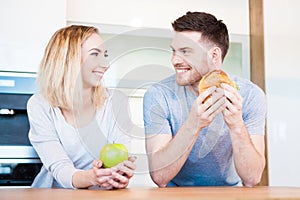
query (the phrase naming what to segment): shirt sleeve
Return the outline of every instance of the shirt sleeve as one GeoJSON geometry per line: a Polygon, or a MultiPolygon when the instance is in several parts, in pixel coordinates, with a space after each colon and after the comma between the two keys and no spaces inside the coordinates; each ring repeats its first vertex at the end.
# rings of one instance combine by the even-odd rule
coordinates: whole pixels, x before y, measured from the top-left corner
{"type": "Polygon", "coordinates": [[[163,92],[158,88],[154,86],[151,86],[145,94],[143,100],[143,115],[145,131],[145,134],[172,134],[170,124],[170,117],[168,109],[168,105],[166,101],[166,97],[165,97],[163,92]]]}
{"type": "Polygon", "coordinates": [[[40,96],[33,95],[29,100],[27,105],[27,109],[30,126],[29,135],[29,140],[39,156],[43,164],[46,168],[59,183],[65,188],[74,188],[72,184],[72,177],[75,172],[80,170],[74,167],[74,165],[68,156],[61,144],[55,128],[53,120],[51,116],[52,109],[46,101],[40,96]]]}
{"type": "Polygon", "coordinates": [[[245,110],[243,117],[246,127],[250,135],[251,134],[264,135],[265,133],[265,125],[267,109],[266,102],[266,97],[264,93],[258,86],[254,85],[253,85],[252,89],[247,92],[249,92],[248,99],[244,99],[244,102],[247,102],[247,104],[243,106],[245,110]]]}

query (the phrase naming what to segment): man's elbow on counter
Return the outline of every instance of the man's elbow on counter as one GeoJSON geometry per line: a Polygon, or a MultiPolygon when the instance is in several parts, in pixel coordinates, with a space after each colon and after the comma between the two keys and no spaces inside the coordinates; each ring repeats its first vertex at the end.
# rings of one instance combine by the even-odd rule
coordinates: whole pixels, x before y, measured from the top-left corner
{"type": "Polygon", "coordinates": [[[242,183],[245,185],[243,186],[248,187],[253,187],[257,185],[261,180],[261,176],[257,176],[259,177],[254,177],[250,178],[242,183]]]}
{"type": "Polygon", "coordinates": [[[165,178],[159,174],[154,172],[151,172],[150,174],[151,178],[156,185],[161,188],[166,187],[167,185],[166,181],[165,183],[165,178]]]}
{"type": "Polygon", "coordinates": [[[249,177],[243,180],[243,185],[247,187],[253,187],[260,183],[262,177],[263,171],[265,167],[265,159],[262,163],[261,168],[255,173],[254,173],[249,177]]]}

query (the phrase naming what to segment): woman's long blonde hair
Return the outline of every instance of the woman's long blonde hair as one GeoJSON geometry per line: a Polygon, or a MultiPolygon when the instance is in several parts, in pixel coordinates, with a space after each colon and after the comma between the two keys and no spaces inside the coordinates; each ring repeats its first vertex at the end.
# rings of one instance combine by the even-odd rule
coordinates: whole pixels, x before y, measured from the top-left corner
{"type": "MultiPolygon", "coordinates": [[[[73,25],[57,30],[50,40],[45,50],[43,58],[40,64],[37,80],[41,95],[49,102],[52,107],[59,107],[65,109],[69,109],[76,110],[82,99],[81,90],[82,86],[82,82],[80,73],[81,69],[81,47],[88,37],[95,33],[99,34],[98,29],[94,27],[78,25],[73,25]]],[[[106,92],[104,87],[101,84],[93,89],[92,100],[95,107],[98,108],[103,105],[106,98],[106,92]]]]}

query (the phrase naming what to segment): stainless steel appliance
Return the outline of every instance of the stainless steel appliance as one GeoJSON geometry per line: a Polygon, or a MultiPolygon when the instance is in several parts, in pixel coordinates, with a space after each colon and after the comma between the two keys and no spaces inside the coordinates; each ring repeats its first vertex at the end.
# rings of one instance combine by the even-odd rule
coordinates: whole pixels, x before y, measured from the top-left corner
{"type": "Polygon", "coordinates": [[[27,102],[31,95],[36,91],[35,76],[34,74],[26,73],[18,73],[0,72],[0,186],[30,186],[32,182],[42,166],[41,161],[31,145],[28,138],[29,125],[26,108],[27,102]]]}

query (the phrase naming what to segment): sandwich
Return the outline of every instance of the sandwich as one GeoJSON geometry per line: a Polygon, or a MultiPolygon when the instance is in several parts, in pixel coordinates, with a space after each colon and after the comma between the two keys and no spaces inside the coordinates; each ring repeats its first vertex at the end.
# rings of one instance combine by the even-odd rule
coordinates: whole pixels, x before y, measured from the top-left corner
{"type": "MultiPolygon", "coordinates": [[[[204,76],[202,78],[199,83],[198,90],[199,88],[199,94],[203,92],[209,88],[213,86],[215,86],[218,88],[220,88],[222,83],[228,84],[229,85],[237,89],[238,91],[238,85],[232,80],[229,77],[225,72],[219,69],[215,70],[214,70],[208,73],[204,76]]],[[[205,103],[209,98],[209,97],[204,100],[205,103]]]]}

